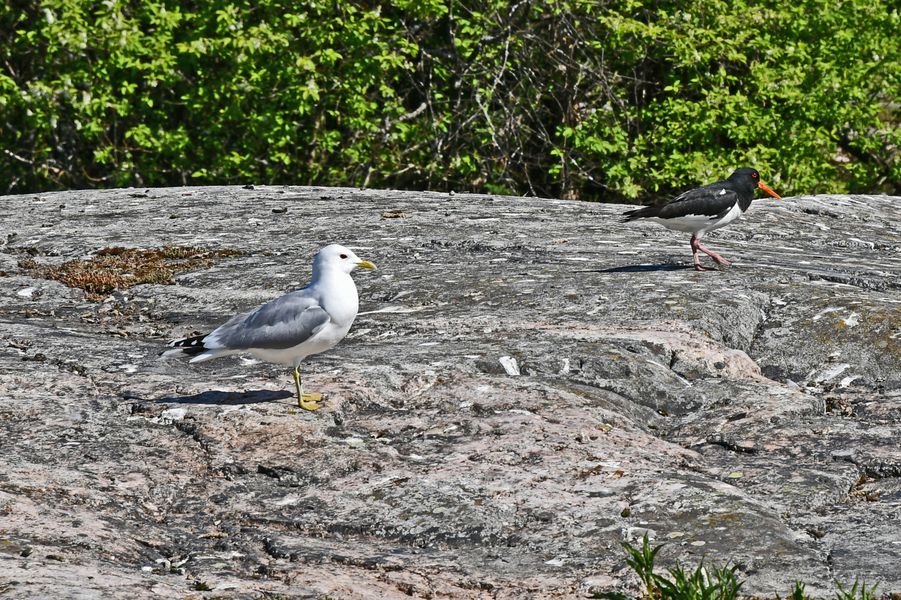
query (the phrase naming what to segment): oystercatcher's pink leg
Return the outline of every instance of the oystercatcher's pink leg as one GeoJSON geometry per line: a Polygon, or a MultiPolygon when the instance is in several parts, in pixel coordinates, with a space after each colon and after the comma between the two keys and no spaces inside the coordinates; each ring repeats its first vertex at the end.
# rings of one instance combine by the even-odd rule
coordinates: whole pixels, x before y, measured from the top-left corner
{"type": "Polygon", "coordinates": [[[714,270],[703,266],[700,262],[698,252],[701,246],[695,235],[692,235],[690,243],[692,249],[693,257],[693,261],[694,267],[696,271],[705,271],[714,270]]]}
{"type": "Polygon", "coordinates": [[[731,265],[729,261],[724,258],[698,242],[697,244],[698,250],[705,253],[709,256],[717,263],[723,266],[727,267],[731,265]]]}

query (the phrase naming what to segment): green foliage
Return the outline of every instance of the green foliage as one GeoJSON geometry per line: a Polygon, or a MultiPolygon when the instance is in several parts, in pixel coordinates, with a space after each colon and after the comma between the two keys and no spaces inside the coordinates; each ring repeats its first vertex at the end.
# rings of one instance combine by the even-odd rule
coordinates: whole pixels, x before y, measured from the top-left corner
{"type": "Polygon", "coordinates": [[[702,563],[693,571],[686,571],[680,565],[668,570],[669,577],[654,572],[654,561],[663,544],[652,548],[646,534],[642,540],[641,548],[637,548],[624,541],[623,546],[627,555],[626,562],[638,576],[644,587],[646,598],[665,600],[735,600],[742,585],[735,576],[736,566],[706,568],[702,563]]]}
{"type": "Polygon", "coordinates": [[[680,567],[676,567],[669,570],[670,578],[658,576],[660,598],[667,600],[735,600],[742,585],[735,577],[736,566],[729,568],[725,567],[713,568],[711,572],[701,564],[693,571],[685,571],[680,567]]]}
{"type": "Polygon", "coordinates": [[[338,2],[316,1],[299,5],[288,2],[234,3],[222,0],[194,5],[152,0],[89,2],[82,0],[50,0],[21,7],[0,7],[1,30],[16,32],[3,40],[7,61],[19,67],[14,76],[2,75],[0,105],[4,106],[4,146],[19,157],[16,169],[7,161],[2,172],[24,189],[60,186],[97,185],[106,186],[230,182],[249,180],[340,183],[356,179],[371,160],[373,143],[384,122],[405,112],[395,93],[417,47],[397,34],[397,25],[381,13],[338,2]],[[11,175],[23,172],[23,163],[31,166],[29,175],[11,175]]]}
{"type": "MultiPolygon", "coordinates": [[[[626,553],[626,561],[638,577],[644,587],[642,600],[734,600],[739,597],[739,593],[744,582],[739,580],[736,575],[738,565],[706,568],[702,562],[693,570],[686,570],[681,566],[670,568],[667,575],[655,573],[655,559],[663,544],[652,548],[646,534],[639,549],[625,541],[622,545],[626,553]]],[[[865,582],[859,584],[856,578],[851,588],[845,588],[840,582],[836,582],[837,588],[834,600],[876,600],[876,585],[868,589],[865,582]]],[[[805,584],[796,581],[789,597],[790,600],[810,600],[805,593],[805,584]]],[[[608,600],[631,600],[628,595],[617,592],[595,593],[594,598],[604,598],[608,600]]]]}
{"type": "MultiPolygon", "coordinates": [[[[809,597],[805,593],[805,584],[799,581],[796,581],[791,593],[786,600],[809,600],[809,597]]],[[[776,598],[777,600],[781,600],[781,598],[777,593],[776,598]]]]}
{"type": "Polygon", "coordinates": [[[725,176],[736,166],[754,165],[780,193],[901,191],[901,117],[896,99],[901,95],[901,14],[889,0],[815,0],[799,4],[737,0],[642,1],[636,0],[538,0],[526,3],[461,0],[392,0],[382,3],[264,0],[217,0],[180,4],[171,0],[44,0],[0,4],[0,181],[8,192],[60,188],[255,182],[469,190],[607,200],[646,199],[725,176]]]}
{"type": "Polygon", "coordinates": [[[627,554],[626,562],[638,576],[645,588],[645,592],[649,598],[655,597],[658,586],[658,576],[654,574],[654,564],[657,554],[664,545],[659,545],[652,549],[650,545],[648,536],[644,534],[641,548],[636,548],[627,542],[622,544],[627,554]]]}
{"type": "MultiPolygon", "coordinates": [[[[635,124],[625,137],[633,144],[634,165],[626,163],[619,148],[609,155],[593,152],[620,164],[623,179],[638,170],[661,174],[651,185],[675,179],[685,182],[713,180],[740,164],[754,165],[788,194],[872,190],[891,180],[888,189],[898,191],[901,171],[897,147],[900,142],[897,107],[890,109],[891,98],[900,89],[899,12],[881,2],[819,0],[795,5],[721,0],[705,0],[688,3],[658,4],[654,9],[640,8],[629,16],[613,15],[609,22],[614,35],[643,57],[633,91],[615,87],[612,94],[641,93],[644,100],[628,106],[635,124]]],[[[619,131],[611,134],[607,115],[588,119],[580,132],[586,139],[623,137],[619,131]]],[[[631,190],[619,183],[626,196],[649,188],[631,190]]]]}
{"type": "Polygon", "coordinates": [[[876,590],[877,586],[875,585],[868,589],[865,581],[859,583],[856,578],[850,589],[844,587],[840,582],[836,582],[838,590],[836,591],[835,600],[875,600],[876,596],[876,590]]]}

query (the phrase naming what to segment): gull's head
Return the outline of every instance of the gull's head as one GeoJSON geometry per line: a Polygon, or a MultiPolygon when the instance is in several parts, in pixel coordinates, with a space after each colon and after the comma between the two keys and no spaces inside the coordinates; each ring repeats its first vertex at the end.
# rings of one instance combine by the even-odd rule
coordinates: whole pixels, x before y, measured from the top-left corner
{"type": "Polygon", "coordinates": [[[316,273],[331,270],[335,270],[349,274],[352,271],[357,267],[369,269],[376,269],[376,265],[369,261],[360,259],[353,251],[346,247],[338,244],[331,244],[320,249],[315,256],[313,263],[313,271],[316,273]]]}

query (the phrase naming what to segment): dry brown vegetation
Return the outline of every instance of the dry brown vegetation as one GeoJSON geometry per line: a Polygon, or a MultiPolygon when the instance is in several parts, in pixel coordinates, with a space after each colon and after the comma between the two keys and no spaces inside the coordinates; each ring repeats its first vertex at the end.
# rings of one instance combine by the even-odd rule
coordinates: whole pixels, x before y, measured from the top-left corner
{"type": "Polygon", "coordinates": [[[33,257],[20,260],[19,265],[30,276],[59,281],[69,287],[83,289],[90,300],[99,300],[115,290],[121,290],[144,283],[173,284],[172,278],[175,274],[211,265],[216,258],[242,255],[240,251],[228,249],[212,250],[187,246],[166,246],[159,248],[142,249],[138,248],[109,247],[98,250],[91,258],[67,261],[57,266],[39,264],[33,257]]]}

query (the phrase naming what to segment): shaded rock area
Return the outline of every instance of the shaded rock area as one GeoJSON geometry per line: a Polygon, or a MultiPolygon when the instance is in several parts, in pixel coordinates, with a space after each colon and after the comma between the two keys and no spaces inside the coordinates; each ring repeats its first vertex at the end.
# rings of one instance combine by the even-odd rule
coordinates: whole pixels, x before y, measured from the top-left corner
{"type": "Polygon", "coordinates": [[[623,207],[543,199],[296,187],[212,187],[68,192],[0,198],[0,462],[0,592],[4,597],[579,598],[609,590],[638,591],[620,544],[646,534],[664,546],[661,565],[733,562],[751,594],[786,596],[796,579],[821,596],[860,577],[886,594],[901,591],[901,201],[883,196],[820,196],[757,201],[741,221],[704,239],[734,263],[726,272],[693,272],[687,236],[650,224],[620,224],[623,207]],[[288,369],[235,357],[196,365],[157,358],[167,340],[211,329],[231,315],[307,282],[311,256],[320,245],[338,241],[381,268],[356,275],[362,311],[344,344],[305,363],[306,387],[326,393],[322,411],[297,411],[288,369]],[[28,274],[22,260],[53,267],[113,247],[194,246],[227,253],[166,283],[147,283],[91,300],[83,291],[28,274]]]}

